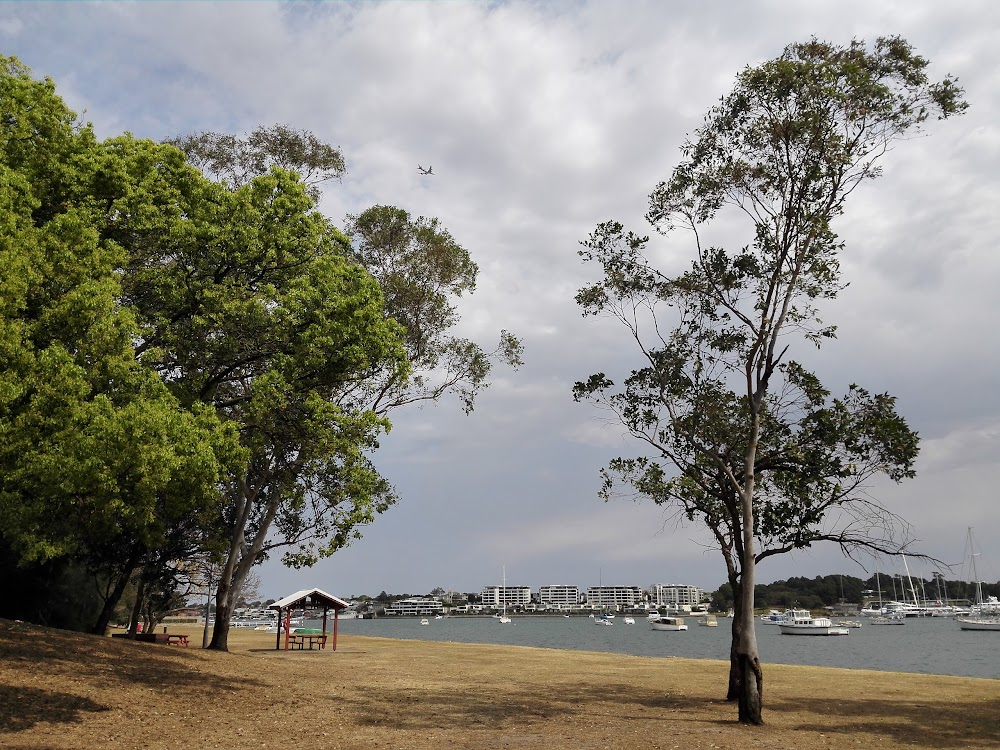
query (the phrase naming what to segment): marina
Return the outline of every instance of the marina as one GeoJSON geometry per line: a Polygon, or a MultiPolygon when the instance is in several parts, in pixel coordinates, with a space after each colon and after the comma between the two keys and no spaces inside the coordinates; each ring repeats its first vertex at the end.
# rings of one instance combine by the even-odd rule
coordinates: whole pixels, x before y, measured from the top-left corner
{"type": "MultiPolygon", "coordinates": [[[[994,632],[963,631],[953,618],[926,617],[907,620],[905,627],[893,628],[864,627],[853,630],[849,638],[799,638],[782,636],[777,626],[757,625],[756,632],[760,655],[766,669],[768,663],[776,663],[1000,679],[1000,635],[994,632]]],[[[341,634],[406,639],[508,645],[618,653],[639,656],[728,660],[732,619],[718,617],[718,627],[697,627],[665,636],[646,627],[593,627],[594,620],[587,617],[514,616],[509,627],[497,628],[492,617],[463,617],[433,619],[428,627],[422,627],[416,618],[351,619],[340,623],[341,634]]]]}

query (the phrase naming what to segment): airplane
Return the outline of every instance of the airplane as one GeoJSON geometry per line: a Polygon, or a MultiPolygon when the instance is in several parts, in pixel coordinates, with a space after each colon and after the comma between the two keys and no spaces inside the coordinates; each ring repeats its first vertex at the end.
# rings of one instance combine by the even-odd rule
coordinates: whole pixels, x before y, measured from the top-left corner
{"type": "Polygon", "coordinates": [[[433,175],[433,167],[431,166],[425,169],[420,165],[418,163],[418,171],[423,175],[433,175]]]}

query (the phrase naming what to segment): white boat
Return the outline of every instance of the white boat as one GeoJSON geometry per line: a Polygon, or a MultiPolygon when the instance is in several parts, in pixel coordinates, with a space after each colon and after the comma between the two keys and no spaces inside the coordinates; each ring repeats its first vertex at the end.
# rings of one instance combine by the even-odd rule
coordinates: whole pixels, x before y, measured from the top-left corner
{"type": "Polygon", "coordinates": [[[507,599],[506,583],[505,564],[502,568],[502,582],[503,580],[502,589],[502,612],[498,620],[499,623],[504,624],[510,624],[512,620],[506,613],[506,597],[507,599]]]}
{"type": "Polygon", "coordinates": [[[705,615],[697,621],[699,626],[713,627],[717,627],[718,623],[716,617],[713,615],[705,615]]]}
{"type": "Polygon", "coordinates": [[[624,624],[629,625],[634,625],[636,620],[632,617],[625,617],[624,620],[624,624]]]}
{"type": "Polygon", "coordinates": [[[968,531],[968,546],[970,554],[972,573],[976,588],[976,601],[971,608],[972,614],[955,618],[961,630],[992,631],[1000,631],[1000,604],[995,596],[990,596],[987,601],[983,599],[982,584],[976,571],[975,558],[978,554],[973,549],[972,527],[968,531]]]}
{"type": "Polygon", "coordinates": [[[685,631],[689,628],[684,622],[683,618],[679,617],[667,616],[663,615],[649,620],[652,630],[663,631],[685,631]]]}
{"type": "Polygon", "coordinates": [[[1000,631],[1000,616],[981,616],[957,617],[956,620],[961,630],[994,631],[1000,631]]]}
{"type": "Polygon", "coordinates": [[[818,636],[849,635],[849,628],[835,626],[829,618],[825,617],[814,618],[809,610],[799,609],[792,609],[785,612],[783,621],[779,623],[780,633],[785,634],[818,636]]]}
{"type": "Polygon", "coordinates": [[[422,618],[419,623],[421,626],[425,626],[429,625],[429,620],[426,618],[422,618]]]}
{"type": "Polygon", "coordinates": [[[598,625],[609,626],[614,625],[611,617],[602,614],[594,618],[594,624],[598,625]]]}
{"type": "Polygon", "coordinates": [[[762,614],[760,617],[761,621],[768,624],[780,624],[784,619],[784,613],[771,609],[767,615],[762,614]]]}
{"type": "Polygon", "coordinates": [[[858,621],[847,620],[843,620],[836,623],[836,625],[840,627],[855,628],[862,628],[862,623],[858,621]]]}

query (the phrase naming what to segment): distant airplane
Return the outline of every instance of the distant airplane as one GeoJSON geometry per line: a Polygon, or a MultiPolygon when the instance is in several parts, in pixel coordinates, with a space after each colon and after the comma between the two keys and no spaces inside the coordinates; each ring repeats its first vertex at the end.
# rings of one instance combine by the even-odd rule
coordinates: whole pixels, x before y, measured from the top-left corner
{"type": "Polygon", "coordinates": [[[433,167],[431,166],[425,169],[420,165],[418,163],[418,171],[423,175],[433,175],[433,167]]]}

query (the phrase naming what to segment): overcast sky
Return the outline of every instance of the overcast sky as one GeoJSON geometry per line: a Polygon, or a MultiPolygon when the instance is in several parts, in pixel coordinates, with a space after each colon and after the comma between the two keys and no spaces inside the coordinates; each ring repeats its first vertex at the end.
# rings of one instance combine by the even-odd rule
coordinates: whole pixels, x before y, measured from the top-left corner
{"type": "MultiPolygon", "coordinates": [[[[885,176],[855,193],[836,227],[844,241],[843,276],[851,285],[825,314],[840,335],[817,354],[799,350],[836,393],[852,382],[899,396],[898,407],[923,439],[916,480],[877,489],[880,500],[912,523],[918,550],[961,564],[969,525],[982,549],[978,572],[991,581],[1000,579],[1000,336],[995,328],[1000,317],[1000,3],[925,0],[808,2],[784,1],[652,2],[119,3],[0,3],[0,48],[56,82],[59,93],[105,137],[125,132],[156,139],[205,129],[241,133],[277,122],[311,130],[344,151],[349,174],[326,190],[320,209],[337,221],[379,202],[438,217],[480,265],[479,289],[462,304],[462,332],[491,348],[503,327],[525,341],[525,365],[519,372],[499,371],[469,417],[452,402],[396,414],[376,461],[403,499],[364,533],[365,538],[308,571],[289,571],[270,561],[261,569],[262,595],[271,598],[314,585],[340,596],[386,591],[424,593],[437,586],[469,592],[500,581],[502,565],[510,585],[687,583],[713,590],[726,580],[721,557],[699,527],[677,527],[656,505],[598,500],[598,470],[609,459],[634,449],[594,407],[572,401],[571,385],[597,371],[620,371],[639,363],[623,332],[609,321],[582,319],[573,294],[597,276],[577,256],[578,243],[601,221],[614,218],[643,233],[648,192],[678,163],[680,145],[743,67],[776,57],[787,44],[814,36],[837,43],[898,33],[931,61],[931,76],[958,75],[972,107],[964,117],[930,125],[924,136],[897,145],[884,162],[885,176]],[[418,175],[417,164],[434,167],[432,177],[418,175]]],[[[836,573],[865,575],[833,548],[818,548],[762,563],[757,581],[836,573]]],[[[679,263],[692,253],[679,237],[657,251],[679,263]]]]}

